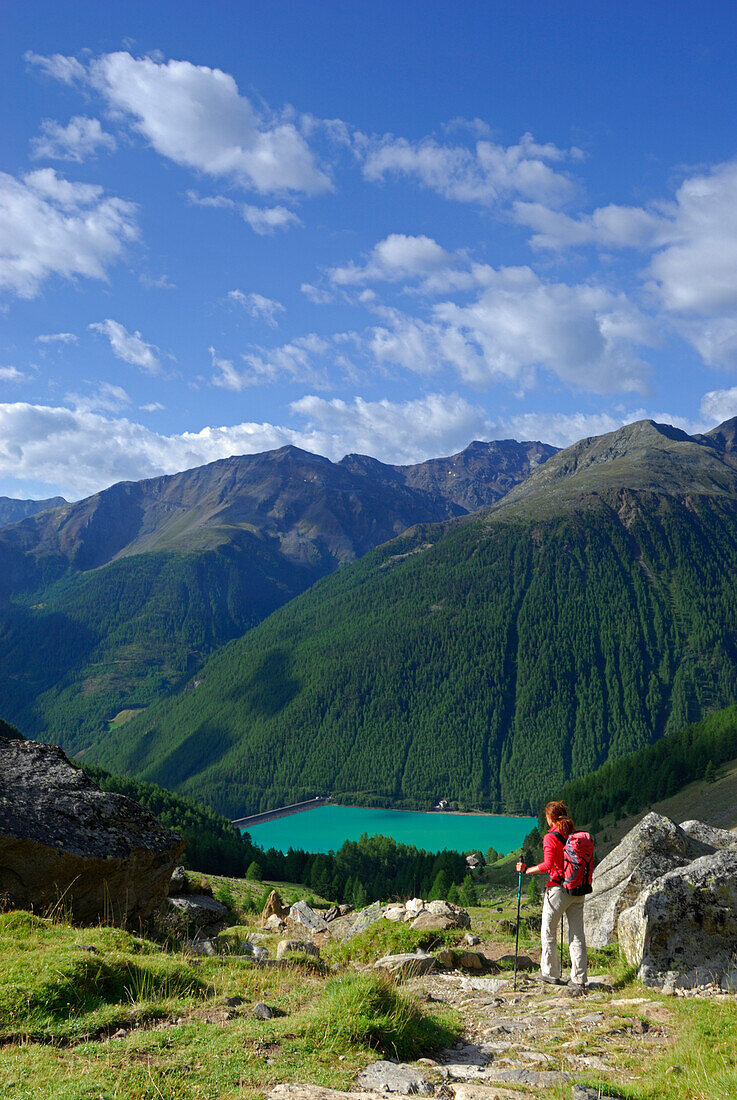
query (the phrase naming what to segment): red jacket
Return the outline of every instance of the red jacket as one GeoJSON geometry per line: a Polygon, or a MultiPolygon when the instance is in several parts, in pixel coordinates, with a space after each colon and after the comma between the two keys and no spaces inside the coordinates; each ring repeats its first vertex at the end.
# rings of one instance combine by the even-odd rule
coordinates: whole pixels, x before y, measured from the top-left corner
{"type": "Polygon", "coordinates": [[[545,888],[559,885],[563,878],[563,862],[564,842],[556,829],[552,827],[543,839],[543,859],[539,866],[540,870],[546,872],[549,877],[545,888]]]}

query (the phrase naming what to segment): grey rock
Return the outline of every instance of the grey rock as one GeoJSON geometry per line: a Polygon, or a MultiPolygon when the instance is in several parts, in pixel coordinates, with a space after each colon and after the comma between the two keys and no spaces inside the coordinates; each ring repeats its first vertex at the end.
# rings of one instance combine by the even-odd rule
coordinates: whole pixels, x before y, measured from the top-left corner
{"type": "Polygon", "coordinates": [[[735,946],[737,942],[737,848],[730,848],[697,859],[660,877],[642,891],[635,902],[619,916],[618,937],[621,949],[630,965],[638,967],[639,976],[645,984],[660,986],[666,983],[685,989],[713,983],[718,984],[735,969],[735,946]]]}
{"type": "MultiPolygon", "coordinates": [[[[527,972],[535,970],[537,965],[527,955],[519,955],[517,958],[517,970],[527,972]]],[[[514,968],[515,958],[514,954],[504,954],[495,961],[500,967],[509,967],[514,968]]]]}
{"type": "Polygon", "coordinates": [[[486,1070],[484,1074],[484,1081],[492,1083],[517,1083],[539,1088],[545,1088],[570,1081],[570,1074],[558,1071],[531,1070],[526,1068],[518,1069],[511,1069],[486,1070]]]}
{"type": "Polygon", "coordinates": [[[187,880],[184,866],[181,865],[174,868],[171,877],[169,887],[169,895],[178,895],[187,892],[187,880]]]}
{"type": "Polygon", "coordinates": [[[326,921],[309,906],[306,901],[300,900],[290,907],[289,914],[290,919],[304,927],[312,933],[324,931],[328,928],[326,921]]]}
{"type": "Polygon", "coordinates": [[[668,818],[651,812],[625,836],[618,846],[612,850],[595,870],[592,893],[586,900],[585,912],[587,944],[597,949],[615,941],[617,934],[617,923],[622,912],[633,904],[644,888],[669,871],[686,865],[702,853],[697,842],[692,840],[683,830],[668,818]]]}
{"type": "Polygon", "coordinates": [[[436,968],[436,961],[433,955],[419,953],[415,954],[404,953],[402,954],[390,955],[382,957],[374,963],[374,969],[385,971],[398,977],[414,977],[428,973],[436,968]]]}
{"type": "Polygon", "coordinates": [[[182,925],[195,932],[194,938],[206,938],[197,936],[198,931],[206,930],[211,932],[220,931],[227,921],[229,911],[225,905],[216,899],[206,895],[191,894],[169,897],[166,904],[169,911],[178,924],[182,925]]]}
{"type": "Polygon", "coordinates": [[[189,943],[189,951],[193,954],[211,957],[218,954],[217,948],[215,942],[211,939],[204,939],[200,940],[194,940],[189,943]]]}
{"type": "Polygon", "coordinates": [[[507,979],[497,978],[466,978],[461,981],[461,989],[465,991],[481,992],[491,995],[495,994],[505,989],[509,988],[511,982],[507,979]]]}
{"type": "Polygon", "coordinates": [[[410,927],[415,930],[422,931],[441,931],[458,928],[454,918],[425,911],[420,913],[416,918],[411,921],[410,927]]]}
{"type": "Polygon", "coordinates": [[[367,1066],[358,1077],[356,1082],[361,1088],[374,1090],[378,1092],[394,1093],[402,1095],[430,1095],[433,1091],[433,1086],[425,1079],[421,1073],[409,1065],[387,1061],[378,1061],[367,1066]]]}
{"type": "Polygon", "coordinates": [[[287,925],[285,921],[274,913],[273,913],[264,921],[264,927],[269,931],[275,933],[280,933],[286,930],[287,925]]]}
{"type": "Polygon", "coordinates": [[[383,917],[382,907],[379,902],[375,902],[358,912],[351,912],[340,917],[326,925],[332,936],[340,940],[344,941],[364,931],[383,917]]]}
{"type": "Polygon", "coordinates": [[[696,820],[691,820],[681,823],[680,827],[691,840],[703,845],[705,849],[703,854],[707,854],[737,846],[737,834],[728,830],[721,829],[696,820]]]}
{"type": "Polygon", "coordinates": [[[266,948],[258,944],[254,944],[250,953],[257,963],[263,963],[269,959],[269,953],[266,948]]]}
{"type": "Polygon", "coordinates": [[[470,946],[475,946],[481,943],[480,937],[476,935],[470,933],[466,933],[464,937],[464,942],[470,946]]]}
{"type": "Polygon", "coordinates": [[[319,958],[320,954],[319,947],[308,941],[292,940],[288,939],[280,941],[277,947],[276,954],[276,959],[281,961],[288,953],[295,952],[305,954],[319,958]]]}
{"type": "Polygon", "coordinates": [[[252,1013],[255,1018],[262,1020],[267,1020],[272,1019],[274,1014],[271,1008],[263,1002],[258,1002],[253,1005],[252,1013]]]}
{"type": "Polygon", "coordinates": [[[163,827],[149,811],[125,796],[99,790],[85,774],[71,764],[60,748],[31,741],[0,738],[0,895],[5,895],[12,906],[43,912],[60,904],[81,924],[112,923],[124,925],[147,915],[167,898],[172,870],[186,843],[180,836],[163,827]]]}

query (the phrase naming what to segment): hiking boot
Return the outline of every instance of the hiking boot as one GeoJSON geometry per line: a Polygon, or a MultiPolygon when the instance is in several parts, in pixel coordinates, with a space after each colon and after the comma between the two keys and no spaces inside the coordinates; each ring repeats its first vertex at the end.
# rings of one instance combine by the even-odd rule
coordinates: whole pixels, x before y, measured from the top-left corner
{"type": "Polygon", "coordinates": [[[550,975],[546,975],[541,972],[538,972],[532,976],[537,980],[550,985],[559,986],[567,984],[562,979],[556,978],[550,975]]]}

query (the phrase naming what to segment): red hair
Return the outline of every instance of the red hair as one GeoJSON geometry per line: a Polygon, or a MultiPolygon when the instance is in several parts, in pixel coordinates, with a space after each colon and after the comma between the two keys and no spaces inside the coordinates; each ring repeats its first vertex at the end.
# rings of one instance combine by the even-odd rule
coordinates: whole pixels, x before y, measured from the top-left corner
{"type": "Polygon", "coordinates": [[[575,829],[574,823],[570,818],[568,808],[564,802],[560,801],[551,801],[545,807],[544,811],[546,818],[551,820],[555,829],[559,831],[565,840],[575,829]]]}

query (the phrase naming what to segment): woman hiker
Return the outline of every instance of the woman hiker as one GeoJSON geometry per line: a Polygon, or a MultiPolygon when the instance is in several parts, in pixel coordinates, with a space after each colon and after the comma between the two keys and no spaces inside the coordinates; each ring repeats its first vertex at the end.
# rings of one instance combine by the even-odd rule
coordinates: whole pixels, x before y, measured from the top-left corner
{"type": "Polygon", "coordinates": [[[560,885],[564,877],[563,863],[565,842],[574,831],[574,824],[568,815],[568,808],[562,801],[552,801],[544,808],[549,830],[543,839],[543,862],[528,868],[522,860],[516,864],[516,871],[527,874],[547,873],[548,877],[543,905],[541,929],[541,956],[540,979],[548,984],[559,985],[567,984],[561,979],[561,966],[557,943],[558,926],[565,913],[568,923],[568,938],[571,962],[571,979],[568,984],[583,991],[587,982],[587,958],[584,927],[584,896],[576,896],[560,885]]]}

